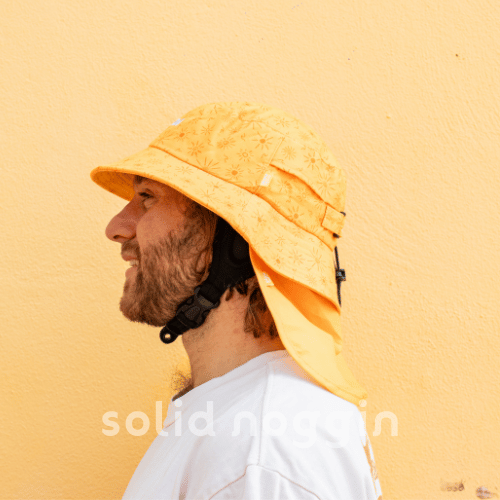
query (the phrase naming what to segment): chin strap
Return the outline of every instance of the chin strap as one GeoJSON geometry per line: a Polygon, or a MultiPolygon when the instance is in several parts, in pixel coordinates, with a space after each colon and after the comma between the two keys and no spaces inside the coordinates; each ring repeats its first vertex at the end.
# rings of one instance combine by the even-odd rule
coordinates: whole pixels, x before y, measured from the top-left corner
{"type": "MultiPolygon", "coordinates": [[[[190,329],[197,328],[203,324],[210,310],[220,306],[220,298],[228,287],[236,285],[254,276],[255,272],[251,263],[248,244],[242,236],[237,232],[223,219],[219,216],[213,246],[213,255],[209,275],[203,283],[195,288],[193,295],[181,303],[176,312],[175,316],[160,332],[160,340],[167,344],[174,342],[181,334],[190,329]]],[[[340,292],[341,282],[346,280],[345,270],[340,268],[337,247],[335,247],[336,267],[336,278],[339,304],[341,307],[341,297],[340,292]]]]}
{"type": "Polygon", "coordinates": [[[229,225],[223,218],[219,217],[217,223],[216,231],[213,246],[213,255],[209,275],[203,283],[195,288],[193,295],[181,303],[176,312],[175,316],[160,332],[160,340],[167,344],[174,342],[178,336],[190,329],[197,328],[203,324],[210,311],[220,305],[220,298],[228,287],[236,285],[254,276],[255,272],[251,263],[248,244],[244,238],[229,225]]]}

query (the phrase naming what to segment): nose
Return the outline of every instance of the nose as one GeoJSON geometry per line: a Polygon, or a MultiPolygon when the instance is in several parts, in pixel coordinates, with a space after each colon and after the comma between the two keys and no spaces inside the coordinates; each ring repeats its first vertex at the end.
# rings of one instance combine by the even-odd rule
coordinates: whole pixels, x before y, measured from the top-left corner
{"type": "Polygon", "coordinates": [[[135,236],[137,223],[140,217],[139,210],[134,205],[132,200],[125,207],[122,211],[113,217],[106,227],[105,234],[109,240],[123,243],[124,241],[132,239],[135,236]]]}

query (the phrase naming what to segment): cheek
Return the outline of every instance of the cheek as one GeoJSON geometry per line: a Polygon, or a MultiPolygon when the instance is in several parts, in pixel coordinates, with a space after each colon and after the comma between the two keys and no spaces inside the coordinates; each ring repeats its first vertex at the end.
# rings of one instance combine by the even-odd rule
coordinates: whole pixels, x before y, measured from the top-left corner
{"type": "Polygon", "coordinates": [[[141,254],[145,252],[150,246],[154,245],[155,239],[159,237],[158,231],[155,227],[146,217],[142,217],[138,223],[136,229],[136,235],[137,243],[139,247],[141,254]]]}
{"type": "Polygon", "coordinates": [[[159,205],[156,214],[155,212],[154,229],[156,231],[160,231],[164,234],[166,234],[173,230],[183,232],[187,222],[186,217],[181,210],[181,206],[173,200],[170,201],[164,205],[159,205]]]}
{"type": "Polygon", "coordinates": [[[138,223],[136,229],[136,236],[141,250],[156,245],[160,242],[170,239],[172,236],[177,238],[183,233],[185,226],[185,220],[183,215],[177,210],[168,211],[166,210],[157,210],[153,209],[145,213],[138,223]]]}

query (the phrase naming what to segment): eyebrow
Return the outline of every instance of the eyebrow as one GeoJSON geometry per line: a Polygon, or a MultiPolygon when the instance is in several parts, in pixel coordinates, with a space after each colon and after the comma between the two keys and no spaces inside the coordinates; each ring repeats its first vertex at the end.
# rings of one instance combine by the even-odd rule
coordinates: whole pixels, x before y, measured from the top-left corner
{"type": "Polygon", "coordinates": [[[133,183],[134,187],[137,187],[141,185],[143,181],[149,180],[148,179],[138,175],[135,175],[133,183]]]}
{"type": "Polygon", "coordinates": [[[144,189],[148,189],[155,190],[155,191],[162,188],[165,189],[166,185],[158,182],[152,179],[138,175],[134,175],[133,185],[134,189],[138,188],[141,184],[146,184],[146,186],[142,188],[144,189]]]}

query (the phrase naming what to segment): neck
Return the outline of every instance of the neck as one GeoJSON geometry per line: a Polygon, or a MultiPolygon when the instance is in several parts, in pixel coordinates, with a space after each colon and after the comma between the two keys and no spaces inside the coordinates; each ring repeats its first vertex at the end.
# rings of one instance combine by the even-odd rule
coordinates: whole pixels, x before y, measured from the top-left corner
{"type": "Polygon", "coordinates": [[[254,358],[267,352],[285,349],[279,337],[271,339],[266,333],[259,338],[255,338],[252,333],[244,331],[244,320],[247,308],[249,297],[234,294],[230,301],[225,301],[225,293],[221,298],[220,306],[210,312],[206,321],[200,328],[188,331],[182,335],[183,343],[191,364],[191,388],[194,388],[212,379],[223,375],[254,358]]]}

